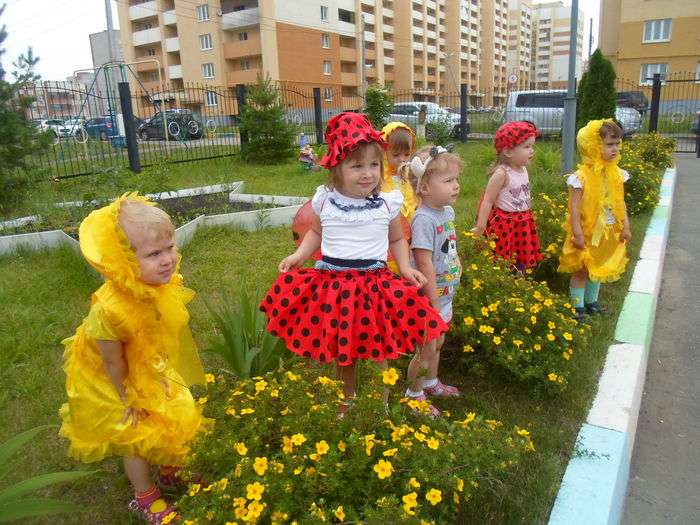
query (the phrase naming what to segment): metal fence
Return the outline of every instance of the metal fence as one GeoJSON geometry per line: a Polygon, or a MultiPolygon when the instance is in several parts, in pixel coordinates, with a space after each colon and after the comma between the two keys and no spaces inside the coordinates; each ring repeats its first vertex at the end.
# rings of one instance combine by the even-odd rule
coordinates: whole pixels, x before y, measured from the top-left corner
{"type": "MultiPolygon", "coordinates": [[[[233,155],[241,149],[240,111],[246,99],[246,86],[222,87],[195,84],[165,85],[159,89],[145,90],[141,84],[133,85],[113,96],[70,82],[45,82],[25,87],[23,95],[35,98],[25,116],[40,128],[53,136],[53,145],[41,155],[31,159],[31,164],[51,176],[60,178],[78,176],[113,168],[134,167],[134,156],[140,166],[148,166],[165,159],[171,162],[186,162],[233,155]],[[131,124],[124,119],[124,96],[129,99],[133,115],[131,124]],[[128,151],[128,129],[133,129],[135,146],[128,151]]],[[[530,120],[537,126],[545,139],[560,140],[564,110],[565,89],[470,92],[464,84],[458,92],[435,92],[423,90],[395,91],[390,93],[393,103],[388,120],[402,121],[416,129],[421,108],[426,107],[426,131],[429,139],[433,130],[444,124],[451,128],[454,139],[491,139],[496,129],[505,121],[530,120]]],[[[616,80],[617,100],[616,117],[627,135],[653,130],[676,139],[679,151],[694,151],[700,153],[698,127],[700,104],[700,83],[693,73],[685,73],[642,82],[620,79],[616,80]]],[[[355,92],[337,87],[311,87],[277,82],[279,99],[284,108],[287,121],[298,126],[297,142],[322,143],[325,125],[333,115],[343,111],[363,111],[365,99],[355,92]]]]}

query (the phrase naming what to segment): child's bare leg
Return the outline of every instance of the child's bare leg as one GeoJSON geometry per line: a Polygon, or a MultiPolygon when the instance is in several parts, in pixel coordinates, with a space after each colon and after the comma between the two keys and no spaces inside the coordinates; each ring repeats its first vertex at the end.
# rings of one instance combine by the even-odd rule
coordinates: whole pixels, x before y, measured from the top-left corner
{"type": "Polygon", "coordinates": [[[423,382],[435,358],[436,352],[436,340],[431,340],[421,347],[417,349],[415,354],[409,365],[407,375],[409,389],[414,392],[420,392],[423,388],[423,382]]]}
{"type": "Polygon", "coordinates": [[[580,270],[572,275],[570,281],[570,286],[573,288],[581,288],[585,287],[586,281],[588,277],[588,271],[585,267],[580,270]]]}
{"type": "Polygon", "coordinates": [[[125,471],[136,493],[143,493],[151,489],[154,485],[151,477],[150,466],[146,460],[138,456],[125,456],[123,460],[125,471]]]}
{"type": "Polygon", "coordinates": [[[344,366],[337,365],[337,373],[338,377],[343,383],[343,391],[345,396],[346,402],[355,396],[356,392],[356,366],[354,362],[352,364],[344,366]]]}
{"type": "Polygon", "coordinates": [[[430,381],[438,377],[439,364],[441,353],[441,349],[444,343],[445,339],[444,333],[439,338],[435,340],[435,347],[434,357],[429,364],[428,370],[425,377],[425,381],[430,381]]]}

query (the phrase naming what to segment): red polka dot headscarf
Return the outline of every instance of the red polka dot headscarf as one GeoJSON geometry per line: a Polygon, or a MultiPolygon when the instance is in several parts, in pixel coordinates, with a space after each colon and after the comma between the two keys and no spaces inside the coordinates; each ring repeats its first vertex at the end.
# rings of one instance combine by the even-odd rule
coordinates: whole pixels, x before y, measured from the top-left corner
{"type": "Polygon", "coordinates": [[[498,128],[495,134],[494,141],[495,148],[498,154],[505,149],[510,149],[515,147],[523,142],[532,136],[536,137],[540,134],[535,125],[527,121],[512,121],[504,124],[498,128]]]}
{"type": "Polygon", "coordinates": [[[321,165],[327,169],[334,167],[344,160],[350,152],[354,150],[361,143],[377,142],[384,150],[387,146],[380,132],[374,129],[366,115],[352,112],[343,112],[329,120],[325,133],[325,139],[328,146],[328,151],[321,161],[321,165]]]}

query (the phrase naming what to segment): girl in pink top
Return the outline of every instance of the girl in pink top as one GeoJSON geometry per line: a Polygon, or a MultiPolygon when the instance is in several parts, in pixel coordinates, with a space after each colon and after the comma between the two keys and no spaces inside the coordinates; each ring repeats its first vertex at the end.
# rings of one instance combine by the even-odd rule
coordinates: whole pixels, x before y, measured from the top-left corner
{"type": "Polygon", "coordinates": [[[536,223],[531,211],[531,197],[527,168],[534,155],[534,144],[539,132],[532,123],[523,121],[505,123],[495,133],[495,146],[497,153],[497,161],[490,173],[488,182],[479,206],[476,226],[472,231],[479,235],[496,236],[495,254],[512,261],[519,271],[536,266],[542,257],[536,223]]]}

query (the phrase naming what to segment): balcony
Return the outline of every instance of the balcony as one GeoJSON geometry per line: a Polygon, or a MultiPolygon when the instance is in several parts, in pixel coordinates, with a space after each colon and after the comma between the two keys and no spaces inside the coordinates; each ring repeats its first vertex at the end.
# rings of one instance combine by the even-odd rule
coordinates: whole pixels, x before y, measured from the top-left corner
{"type": "Polygon", "coordinates": [[[235,30],[250,26],[258,25],[260,22],[260,17],[259,8],[254,8],[231,12],[224,13],[221,18],[222,28],[225,30],[235,30]]]}
{"type": "Polygon", "coordinates": [[[393,18],[394,17],[394,13],[393,9],[385,8],[383,8],[382,11],[382,15],[385,17],[389,17],[393,18]]]}
{"type": "Polygon", "coordinates": [[[157,16],[159,10],[157,9],[156,1],[153,0],[129,7],[129,19],[132,21],[150,18],[157,16]]]}
{"type": "Polygon", "coordinates": [[[243,70],[229,71],[226,76],[227,85],[246,84],[251,84],[255,82],[259,73],[261,73],[260,69],[254,68],[256,69],[243,70]]]}
{"type": "Polygon", "coordinates": [[[394,57],[387,57],[385,56],[383,60],[384,60],[384,65],[395,65],[395,61],[394,57]]]}
{"type": "Polygon", "coordinates": [[[358,56],[355,48],[341,46],[339,49],[339,57],[340,61],[353,62],[357,61],[358,56]]]}
{"type": "Polygon", "coordinates": [[[156,43],[160,43],[161,39],[161,31],[159,27],[143,30],[133,32],[132,36],[133,44],[135,47],[156,43]]]}
{"type": "Polygon", "coordinates": [[[351,72],[340,72],[340,80],[341,84],[346,85],[358,85],[358,77],[357,73],[351,72]]]}
{"type": "Polygon", "coordinates": [[[261,46],[259,34],[250,32],[248,40],[225,43],[224,46],[224,58],[231,60],[239,59],[245,57],[257,55],[261,55],[261,46]]]}
{"type": "Polygon", "coordinates": [[[364,33],[366,42],[375,42],[375,33],[366,31],[364,33]]]}
{"type": "Polygon", "coordinates": [[[176,25],[177,21],[176,13],[174,9],[172,10],[163,12],[163,24],[167,26],[172,25],[176,25]]]}
{"type": "Polygon", "coordinates": [[[383,42],[383,47],[386,49],[394,50],[395,49],[395,45],[393,41],[385,40],[383,42]]]}
{"type": "Polygon", "coordinates": [[[182,69],[182,65],[171,65],[168,69],[168,75],[170,80],[177,79],[181,79],[183,78],[182,69]]]}
{"type": "Polygon", "coordinates": [[[137,57],[135,61],[145,61],[142,63],[134,64],[133,67],[134,71],[139,72],[157,71],[158,67],[158,64],[163,65],[163,55],[155,55],[153,56],[149,56],[137,57]],[[155,60],[159,61],[156,63],[155,60]]]}
{"type": "Polygon", "coordinates": [[[374,25],[375,23],[375,15],[367,13],[362,13],[362,17],[364,18],[364,22],[369,25],[374,25]]]}
{"type": "Polygon", "coordinates": [[[382,31],[387,34],[394,34],[394,27],[391,25],[383,24],[382,27],[382,31]]]}
{"type": "Polygon", "coordinates": [[[165,45],[167,53],[168,52],[178,52],[180,51],[180,47],[179,38],[177,37],[173,37],[171,38],[167,38],[165,41],[165,45]]]}

